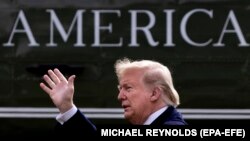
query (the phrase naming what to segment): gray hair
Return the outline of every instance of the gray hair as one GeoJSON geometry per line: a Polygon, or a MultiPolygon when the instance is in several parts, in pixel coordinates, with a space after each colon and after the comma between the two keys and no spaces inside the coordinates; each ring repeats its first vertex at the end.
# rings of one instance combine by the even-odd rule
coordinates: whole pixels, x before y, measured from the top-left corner
{"type": "Polygon", "coordinates": [[[126,70],[131,69],[139,69],[144,70],[145,74],[144,72],[143,80],[145,84],[152,86],[157,86],[162,90],[164,94],[162,98],[164,98],[163,99],[167,105],[171,105],[175,107],[176,107],[180,104],[179,100],[179,96],[177,92],[174,87],[171,74],[168,68],[160,63],[155,61],[148,60],[132,61],[127,58],[123,58],[125,59],[120,59],[116,61],[115,66],[115,71],[119,81],[120,79],[126,70]]]}

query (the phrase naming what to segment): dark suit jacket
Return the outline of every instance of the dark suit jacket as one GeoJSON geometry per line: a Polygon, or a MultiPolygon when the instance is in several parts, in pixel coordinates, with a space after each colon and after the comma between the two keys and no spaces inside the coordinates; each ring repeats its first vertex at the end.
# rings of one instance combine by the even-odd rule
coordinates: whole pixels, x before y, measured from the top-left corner
{"type": "MultiPolygon", "coordinates": [[[[58,134],[62,137],[67,135],[74,134],[74,136],[94,135],[95,135],[97,130],[94,124],[90,121],[78,110],[76,114],[66,122],[62,125],[59,123],[57,123],[56,128],[56,134],[58,134]]],[[[154,121],[153,122],[151,125],[186,125],[186,123],[182,117],[182,116],[174,107],[170,106],[154,121]]]]}
{"type": "Polygon", "coordinates": [[[72,137],[72,135],[77,136],[90,136],[95,135],[97,130],[94,124],[81,113],[80,110],[77,110],[76,114],[72,117],[66,122],[62,125],[58,122],[57,123],[55,128],[55,132],[56,136],[61,137],[72,137]]]}
{"type": "Polygon", "coordinates": [[[151,123],[151,125],[187,125],[187,124],[182,117],[182,116],[173,106],[169,106],[158,118],[151,123]]]}

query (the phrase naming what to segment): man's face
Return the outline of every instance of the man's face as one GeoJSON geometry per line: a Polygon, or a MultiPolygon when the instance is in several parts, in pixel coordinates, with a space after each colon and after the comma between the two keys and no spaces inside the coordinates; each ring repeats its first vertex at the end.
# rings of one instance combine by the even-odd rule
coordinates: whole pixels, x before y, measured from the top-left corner
{"type": "Polygon", "coordinates": [[[149,115],[150,113],[150,93],[151,91],[144,85],[142,77],[144,72],[141,70],[135,69],[127,70],[122,76],[120,79],[119,86],[118,85],[119,92],[118,99],[121,103],[121,104],[124,109],[124,114],[125,118],[129,120],[132,124],[143,124],[149,115]]]}

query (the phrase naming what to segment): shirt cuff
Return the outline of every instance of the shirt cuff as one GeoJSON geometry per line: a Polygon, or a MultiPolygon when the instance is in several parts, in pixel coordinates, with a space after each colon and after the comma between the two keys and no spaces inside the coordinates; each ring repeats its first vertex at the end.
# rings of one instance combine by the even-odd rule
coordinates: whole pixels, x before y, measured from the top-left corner
{"type": "Polygon", "coordinates": [[[75,105],[73,105],[73,107],[69,110],[66,112],[62,114],[60,113],[61,114],[57,115],[56,120],[62,125],[72,117],[74,116],[74,115],[77,111],[77,109],[75,105]]]}

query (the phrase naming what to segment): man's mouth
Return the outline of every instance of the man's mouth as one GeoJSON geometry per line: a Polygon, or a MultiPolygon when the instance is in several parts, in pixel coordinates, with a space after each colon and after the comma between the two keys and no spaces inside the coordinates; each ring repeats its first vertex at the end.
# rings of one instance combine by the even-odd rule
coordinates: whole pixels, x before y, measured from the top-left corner
{"type": "Polygon", "coordinates": [[[123,108],[126,112],[126,108],[127,109],[131,106],[127,105],[122,105],[123,108]]]}

